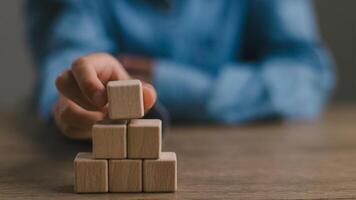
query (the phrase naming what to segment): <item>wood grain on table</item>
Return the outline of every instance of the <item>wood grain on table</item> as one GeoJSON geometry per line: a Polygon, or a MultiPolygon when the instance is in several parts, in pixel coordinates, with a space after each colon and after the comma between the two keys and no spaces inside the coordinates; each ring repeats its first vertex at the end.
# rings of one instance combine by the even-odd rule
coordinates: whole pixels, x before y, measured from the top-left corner
{"type": "Polygon", "coordinates": [[[54,130],[25,112],[5,113],[0,113],[0,199],[179,199],[347,199],[356,198],[356,105],[354,106],[335,106],[328,109],[321,119],[313,122],[280,122],[262,123],[237,126],[226,126],[206,125],[173,127],[163,143],[163,151],[176,151],[178,161],[178,192],[174,193],[124,194],[115,193],[99,194],[75,194],[73,190],[74,175],[73,170],[73,160],[77,152],[90,151],[90,143],[69,141],[58,135],[54,130]]]}

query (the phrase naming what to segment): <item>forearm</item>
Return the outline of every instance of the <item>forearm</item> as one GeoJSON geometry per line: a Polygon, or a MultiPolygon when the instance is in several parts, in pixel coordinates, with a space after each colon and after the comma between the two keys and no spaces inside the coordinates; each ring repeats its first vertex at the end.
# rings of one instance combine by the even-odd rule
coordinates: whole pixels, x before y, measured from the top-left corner
{"type": "Polygon", "coordinates": [[[208,74],[196,69],[199,67],[188,66],[183,64],[165,60],[156,62],[154,77],[154,84],[157,90],[160,101],[167,107],[175,120],[206,121],[211,121],[223,123],[235,123],[267,116],[274,113],[265,83],[264,83],[259,70],[257,70],[255,65],[250,63],[232,63],[223,65],[217,75],[208,74]]]}
{"type": "Polygon", "coordinates": [[[194,67],[183,64],[167,60],[156,60],[154,65],[153,78],[153,83],[158,93],[159,100],[168,108],[171,113],[173,118],[177,120],[192,120],[196,121],[203,120],[208,117],[206,114],[206,104],[211,92],[212,82],[212,77],[205,73],[198,70],[194,67]]]}
{"type": "Polygon", "coordinates": [[[101,19],[96,9],[94,1],[50,1],[42,2],[34,0],[28,0],[26,8],[26,25],[28,42],[30,43],[34,62],[38,71],[37,94],[37,108],[42,115],[48,119],[51,115],[52,107],[57,98],[57,93],[54,83],[57,76],[65,69],[70,67],[72,62],[77,58],[86,54],[94,52],[113,52],[116,47],[114,42],[105,33],[103,25],[100,21],[101,19]]]}
{"type": "Polygon", "coordinates": [[[186,120],[203,121],[215,121],[223,123],[235,123],[273,116],[280,116],[288,119],[303,118],[312,118],[319,114],[329,96],[334,83],[333,74],[331,68],[332,63],[324,48],[309,45],[297,50],[275,51],[265,55],[262,60],[251,63],[235,62],[222,65],[217,75],[210,75],[195,69],[199,67],[188,66],[170,61],[159,61],[156,66],[154,84],[158,92],[159,98],[169,109],[175,118],[186,120]]]}

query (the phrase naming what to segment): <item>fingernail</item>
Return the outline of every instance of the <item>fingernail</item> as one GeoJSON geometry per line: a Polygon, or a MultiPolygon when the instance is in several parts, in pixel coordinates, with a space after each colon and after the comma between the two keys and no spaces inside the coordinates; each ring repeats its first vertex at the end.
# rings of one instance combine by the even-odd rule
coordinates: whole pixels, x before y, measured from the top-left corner
{"type": "Polygon", "coordinates": [[[105,98],[104,98],[102,93],[100,92],[96,92],[93,97],[93,100],[96,105],[101,106],[105,105],[105,98]]]}

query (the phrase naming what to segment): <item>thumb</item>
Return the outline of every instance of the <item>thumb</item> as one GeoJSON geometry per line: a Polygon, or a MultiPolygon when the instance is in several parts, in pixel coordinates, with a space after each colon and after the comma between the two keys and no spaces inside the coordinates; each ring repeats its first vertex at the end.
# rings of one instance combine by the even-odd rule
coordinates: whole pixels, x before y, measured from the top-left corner
{"type": "Polygon", "coordinates": [[[145,112],[152,108],[155,103],[157,98],[157,94],[156,91],[152,85],[147,83],[143,83],[142,87],[143,91],[143,95],[144,105],[145,112]]]}

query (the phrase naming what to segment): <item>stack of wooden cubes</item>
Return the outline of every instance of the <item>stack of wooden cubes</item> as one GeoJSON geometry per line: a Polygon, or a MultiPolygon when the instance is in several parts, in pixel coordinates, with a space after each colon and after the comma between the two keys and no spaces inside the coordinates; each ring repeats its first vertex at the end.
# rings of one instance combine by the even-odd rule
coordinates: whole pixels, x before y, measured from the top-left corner
{"type": "Polygon", "coordinates": [[[92,131],[92,142],[93,152],[82,153],[78,153],[74,160],[75,182],[75,191],[79,193],[122,192],[173,192],[177,190],[177,165],[176,154],[173,152],[161,152],[162,128],[161,120],[155,119],[138,119],[144,116],[142,85],[139,80],[125,80],[121,81],[110,81],[107,86],[109,107],[109,116],[112,120],[99,122],[94,125],[92,131]]]}

